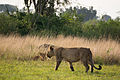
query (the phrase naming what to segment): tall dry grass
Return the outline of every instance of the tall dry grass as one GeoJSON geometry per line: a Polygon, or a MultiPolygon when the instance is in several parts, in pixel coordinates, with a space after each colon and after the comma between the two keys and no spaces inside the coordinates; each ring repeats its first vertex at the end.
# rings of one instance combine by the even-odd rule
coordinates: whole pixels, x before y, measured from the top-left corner
{"type": "Polygon", "coordinates": [[[49,44],[53,44],[57,46],[68,47],[85,47],[90,48],[93,54],[93,59],[94,57],[95,62],[99,63],[112,64],[120,64],[120,43],[116,41],[110,39],[108,40],[103,39],[95,40],[90,40],[83,38],[74,37],[74,38],[69,36],[69,37],[58,36],[57,38],[49,37],[51,38],[46,37],[30,36],[21,37],[17,36],[2,36],[1,34],[0,39],[0,58],[3,59],[28,59],[28,60],[30,59],[37,54],[38,50],[38,47],[42,44],[47,43],[49,44]]]}

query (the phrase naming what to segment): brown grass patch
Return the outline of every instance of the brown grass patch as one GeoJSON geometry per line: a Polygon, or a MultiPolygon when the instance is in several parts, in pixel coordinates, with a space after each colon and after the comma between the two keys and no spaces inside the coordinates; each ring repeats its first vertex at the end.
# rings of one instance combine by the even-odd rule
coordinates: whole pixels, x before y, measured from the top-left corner
{"type": "Polygon", "coordinates": [[[119,43],[116,41],[110,39],[108,40],[104,39],[94,40],[95,39],[91,40],[90,40],[83,38],[74,37],[74,38],[70,36],[69,37],[65,37],[61,36],[61,35],[56,38],[50,37],[51,38],[46,37],[30,36],[21,37],[17,36],[2,36],[1,34],[0,39],[0,58],[7,59],[17,59],[28,60],[37,55],[38,55],[38,50],[39,52],[38,48],[40,45],[45,43],[49,44],[53,44],[57,46],[68,47],[68,48],[71,47],[85,47],[90,48],[93,54],[93,57],[95,61],[96,62],[108,64],[120,64],[120,43],[119,43]]]}

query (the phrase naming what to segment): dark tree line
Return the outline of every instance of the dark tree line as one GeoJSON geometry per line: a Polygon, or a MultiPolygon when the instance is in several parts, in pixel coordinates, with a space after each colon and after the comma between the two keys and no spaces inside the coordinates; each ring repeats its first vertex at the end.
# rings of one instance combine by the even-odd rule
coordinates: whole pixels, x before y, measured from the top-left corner
{"type": "Polygon", "coordinates": [[[80,7],[80,9],[77,9],[77,14],[80,14],[84,16],[84,21],[93,20],[93,19],[97,19],[97,14],[96,16],[97,12],[97,11],[93,9],[93,6],[91,6],[90,9],[88,9],[85,7],[80,7]]]}

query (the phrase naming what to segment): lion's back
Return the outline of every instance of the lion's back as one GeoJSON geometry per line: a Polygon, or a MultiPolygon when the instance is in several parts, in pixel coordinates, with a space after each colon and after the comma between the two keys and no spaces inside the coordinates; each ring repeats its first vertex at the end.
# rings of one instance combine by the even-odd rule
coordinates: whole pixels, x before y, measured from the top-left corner
{"type": "Polygon", "coordinates": [[[89,48],[85,48],[81,47],[82,48],[63,48],[62,52],[61,50],[62,56],[64,58],[66,59],[64,60],[70,61],[70,60],[74,62],[78,61],[79,60],[85,59],[91,55],[91,52],[89,48]]]}

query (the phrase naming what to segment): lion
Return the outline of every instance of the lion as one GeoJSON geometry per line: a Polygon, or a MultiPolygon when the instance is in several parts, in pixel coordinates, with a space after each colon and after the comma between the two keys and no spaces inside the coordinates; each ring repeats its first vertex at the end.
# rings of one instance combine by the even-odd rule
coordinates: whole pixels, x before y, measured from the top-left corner
{"type": "Polygon", "coordinates": [[[50,46],[55,46],[51,44],[43,44],[39,46],[38,49],[37,55],[34,57],[33,56],[33,60],[38,60],[39,58],[42,62],[43,61],[47,59],[48,48],[49,50],[50,46]]]}
{"type": "Polygon", "coordinates": [[[98,69],[96,70],[101,70],[102,68],[99,64],[99,68],[95,67],[94,64],[92,57],[92,53],[90,49],[91,48],[82,48],[84,47],[76,48],[69,48],[57,47],[57,48],[52,46],[51,45],[50,50],[47,55],[47,57],[51,58],[52,56],[56,56],[56,63],[57,61],[55,70],[57,70],[62,60],[64,60],[68,62],[69,62],[71,71],[75,71],[74,70],[72,63],[75,62],[81,61],[85,67],[86,69],[85,73],[86,71],[87,73],[89,69],[89,65],[88,64],[92,65],[91,66],[91,74],[93,72],[93,68],[98,69]]]}

